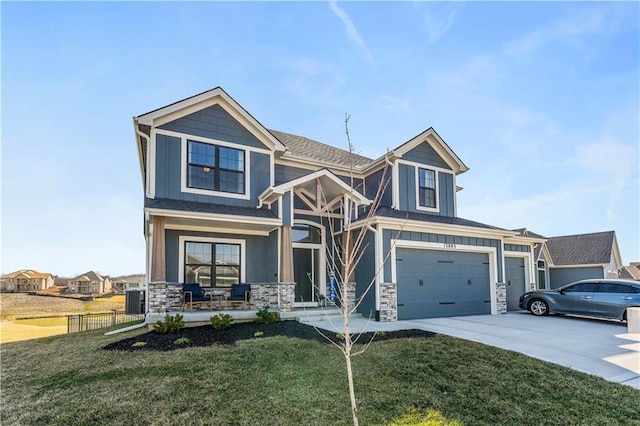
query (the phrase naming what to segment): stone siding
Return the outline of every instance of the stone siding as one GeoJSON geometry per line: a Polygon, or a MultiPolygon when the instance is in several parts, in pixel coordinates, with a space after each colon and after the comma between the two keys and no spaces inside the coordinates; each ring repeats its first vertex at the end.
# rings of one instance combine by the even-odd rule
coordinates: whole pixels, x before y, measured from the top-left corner
{"type": "Polygon", "coordinates": [[[506,314],[507,312],[506,288],[506,283],[496,283],[496,294],[497,314],[506,314]]]}
{"type": "Polygon", "coordinates": [[[379,322],[390,322],[397,321],[397,287],[396,283],[382,283],[380,286],[380,299],[379,322]]]}
{"type": "Polygon", "coordinates": [[[152,282],[148,284],[149,312],[163,314],[167,312],[180,310],[181,304],[182,285],[177,283],[157,282],[152,282]]]}
{"type": "Polygon", "coordinates": [[[251,291],[250,302],[251,308],[260,309],[265,307],[276,308],[283,312],[293,311],[293,304],[295,297],[295,283],[259,283],[251,285],[251,291]]]}
{"type": "MultiPolygon", "coordinates": [[[[272,309],[277,308],[283,312],[288,312],[293,310],[293,304],[295,297],[295,283],[256,283],[251,284],[250,309],[260,309],[266,306],[272,309]]],[[[177,283],[157,282],[150,282],[148,287],[149,313],[156,314],[163,314],[182,310],[181,302],[182,292],[182,284],[177,283]]],[[[230,295],[232,289],[216,289],[219,290],[224,290],[224,295],[217,296],[223,300],[230,295]]]]}

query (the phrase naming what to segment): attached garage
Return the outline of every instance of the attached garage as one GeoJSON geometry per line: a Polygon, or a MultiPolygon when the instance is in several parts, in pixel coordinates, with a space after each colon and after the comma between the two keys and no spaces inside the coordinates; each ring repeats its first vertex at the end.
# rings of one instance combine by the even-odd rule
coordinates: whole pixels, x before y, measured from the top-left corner
{"type": "Polygon", "coordinates": [[[423,318],[491,314],[491,298],[489,254],[481,252],[468,252],[406,248],[397,248],[395,258],[396,266],[398,319],[403,320],[423,318]]]}
{"type": "Polygon", "coordinates": [[[506,292],[507,306],[507,311],[519,310],[519,297],[526,292],[525,267],[525,258],[519,257],[505,257],[506,292]]]}

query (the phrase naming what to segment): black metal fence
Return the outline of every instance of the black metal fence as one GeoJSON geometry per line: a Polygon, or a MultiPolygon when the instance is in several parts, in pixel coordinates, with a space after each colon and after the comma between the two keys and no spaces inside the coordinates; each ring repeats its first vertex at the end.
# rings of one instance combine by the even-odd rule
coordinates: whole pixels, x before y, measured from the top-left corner
{"type": "Polygon", "coordinates": [[[123,311],[114,311],[105,313],[97,313],[73,315],[68,315],[67,328],[67,332],[70,333],[93,330],[112,326],[124,323],[144,320],[145,316],[144,314],[128,314],[123,311]]]}

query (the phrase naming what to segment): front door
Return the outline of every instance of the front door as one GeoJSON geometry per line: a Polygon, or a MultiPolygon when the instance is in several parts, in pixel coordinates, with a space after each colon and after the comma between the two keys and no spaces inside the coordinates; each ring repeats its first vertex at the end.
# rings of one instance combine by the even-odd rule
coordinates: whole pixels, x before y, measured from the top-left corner
{"type": "Polygon", "coordinates": [[[298,247],[293,247],[293,258],[294,280],[296,282],[295,293],[295,303],[299,306],[304,306],[310,304],[315,305],[317,300],[316,296],[319,292],[320,264],[320,248],[298,247]]]}

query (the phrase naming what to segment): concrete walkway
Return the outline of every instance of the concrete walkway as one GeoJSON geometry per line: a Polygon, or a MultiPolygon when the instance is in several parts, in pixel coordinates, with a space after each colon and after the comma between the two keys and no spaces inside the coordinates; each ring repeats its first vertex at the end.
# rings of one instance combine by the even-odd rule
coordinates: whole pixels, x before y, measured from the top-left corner
{"type": "MultiPolygon", "coordinates": [[[[618,322],[563,316],[536,317],[523,311],[499,315],[489,315],[411,320],[383,323],[360,318],[351,318],[351,329],[356,332],[361,331],[389,331],[405,329],[420,329],[474,341],[501,348],[516,351],[535,358],[565,366],[575,370],[598,376],[610,381],[623,384],[640,389],[640,334],[628,334],[626,325],[618,322]]],[[[329,321],[315,319],[307,323],[336,332],[344,332],[340,319],[333,322],[333,327],[329,321]]]]}

